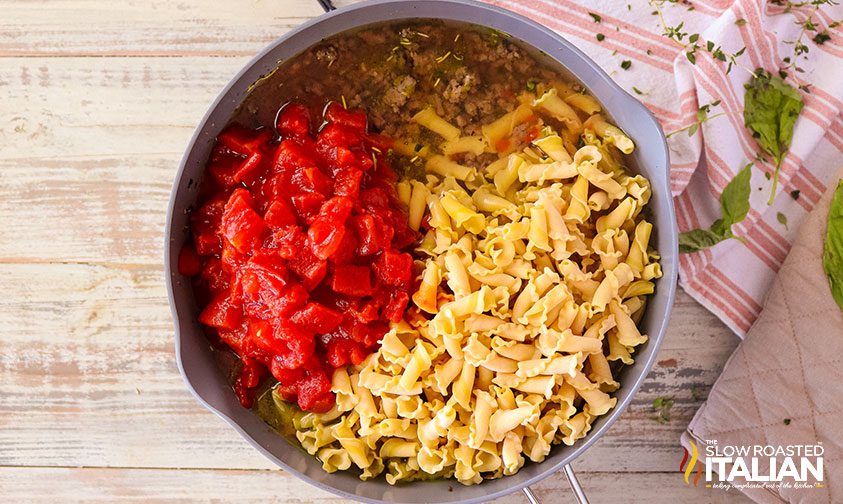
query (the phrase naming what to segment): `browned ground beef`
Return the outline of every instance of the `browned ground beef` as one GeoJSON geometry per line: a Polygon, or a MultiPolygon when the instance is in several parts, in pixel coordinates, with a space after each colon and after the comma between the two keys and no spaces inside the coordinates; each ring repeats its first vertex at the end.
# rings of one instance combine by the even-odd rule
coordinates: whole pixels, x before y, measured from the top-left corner
{"type": "MultiPolygon", "coordinates": [[[[444,23],[440,21],[422,21],[413,23],[386,24],[332,37],[285,63],[258,84],[244,102],[234,120],[251,125],[271,125],[279,106],[289,101],[299,101],[310,105],[318,115],[327,100],[345,100],[349,107],[363,107],[368,114],[372,129],[394,137],[421,139],[427,143],[437,143],[441,140],[420,129],[410,118],[417,112],[428,106],[468,135],[479,133],[481,125],[492,121],[517,105],[515,97],[530,87],[529,82],[547,82],[563,78],[560,73],[505,34],[473,25],[444,23]]],[[[472,156],[462,155],[461,160],[470,164],[483,161],[472,156]]]]}

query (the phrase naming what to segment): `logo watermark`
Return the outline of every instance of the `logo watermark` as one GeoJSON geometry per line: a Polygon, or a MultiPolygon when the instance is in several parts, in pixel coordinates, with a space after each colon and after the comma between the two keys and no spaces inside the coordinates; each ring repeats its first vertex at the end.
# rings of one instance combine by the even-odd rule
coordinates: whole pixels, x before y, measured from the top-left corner
{"type": "Polygon", "coordinates": [[[716,440],[705,440],[701,446],[690,440],[691,451],[683,447],[684,453],[679,469],[683,476],[686,485],[698,486],[704,473],[705,487],[726,489],[735,488],[822,488],[824,479],[823,457],[824,449],[822,444],[804,445],[719,445],[716,440]]]}

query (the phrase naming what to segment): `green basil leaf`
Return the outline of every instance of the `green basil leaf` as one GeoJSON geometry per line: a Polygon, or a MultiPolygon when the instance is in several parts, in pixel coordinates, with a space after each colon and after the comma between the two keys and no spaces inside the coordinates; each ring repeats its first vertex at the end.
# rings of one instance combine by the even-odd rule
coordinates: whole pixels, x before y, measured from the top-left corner
{"type": "Polygon", "coordinates": [[[679,238],[679,253],[693,253],[708,248],[731,237],[708,229],[695,229],[687,232],[680,233],[679,238]]]}
{"type": "Polygon", "coordinates": [[[803,105],[802,98],[798,91],[789,85],[780,78],[760,69],[745,87],[744,116],[745,125],[753,134],[762,149],[775,159],[778,167],[781,161],[789,147],[793,132],[794,125],[803,105]]]}
{"type": "Polygon", "coordinates": [[[751,188],[750,183],[752,163],[749,163],[730,181],[724,189],[720,197],[721,213],[728,229],[731,225],[742,221],[746,216],[750,208],[749,199],[751,188]]]}
{"type": "Polygon", "coordinates": [[[824,271],[828,277],[833,298],[840,308],[843,309],[843,180],[839,181],[831,203],[828,219],[827,231],[824,245],[823,262],[824,271]]]}
{"type": "Polygon", "coordinates": [[[727,237],[725,238],[731,237],[731,233],[730,224],[725,222],[723,218],[720,218],[713,222],[709,230],[719,236],[727,237]]]}

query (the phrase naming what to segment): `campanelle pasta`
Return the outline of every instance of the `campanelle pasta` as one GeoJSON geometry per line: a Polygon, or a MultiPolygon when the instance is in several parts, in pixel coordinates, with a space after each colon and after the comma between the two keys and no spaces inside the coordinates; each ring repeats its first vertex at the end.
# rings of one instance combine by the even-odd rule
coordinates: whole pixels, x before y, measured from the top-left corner
{"type": "Polygon", "coordinates": [[[296,435],[303,448],[320,459],[327,472],[357,468],[363,480],[385,473],[388,483],[450,476],[467,485],[515,473],[529,460],[540,463],[556,443],[571,445],[588,434],[594,419],[609,412],[617,402],[611,395],[620,385],[613,375],[619,365],[631,364],[634,349],[648,340],[635,325],[661,271],[650,241],[653,226],[641,214],[651,195],[647,179],[626,172],[620,162],[635,146],[624,133],[601,117],[597,101],[564,86],[548,88],[482,129],[482,135],[468,136],[427,108],[412,119],[445,139],[440,152],[426,156],[427,178],[402,182],[398,192],[409,209],[409,226],[426,234],[419,247],[418,287],[407,316],[384,336],[380,349],[359,365],[335,371],[332,383],[337,405],[329,413],[300,415],[295,418],[296,435]],[[526,121],[539,121],[539,136],[518,150],[502,149],[500,158],[479,169],[458,163],[448,156],[458,153],[484,154],[526,121]],[[565,140],[573,135],[580,140],[577,148],[565,140]],[[560,127],[558,132],[543,123],[542,118],[560,127]]]}

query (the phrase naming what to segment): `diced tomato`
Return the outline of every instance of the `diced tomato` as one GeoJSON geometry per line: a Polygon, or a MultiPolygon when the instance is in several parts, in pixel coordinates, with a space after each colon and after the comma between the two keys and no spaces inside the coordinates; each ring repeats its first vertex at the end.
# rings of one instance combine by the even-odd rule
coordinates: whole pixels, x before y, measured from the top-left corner
{"type": "Polygon", "coordinates": [[[240,188],[234,191],[228,201],[223,214],[221,227],[223,236],[241,253],[249,253],[262,242],[264,234],[267,229],[266,224],[253,208],[253,202],[248,190],[240,188]]]}
{"type": "Polygon", "coordinates": [[[194,247],[190,244],[186,244],[182,248],[179,254],[178,261],[178,269],[179,273],[185,276],[194,276],[199,274],[201,270],[201,261],[194,247]]]}
{"type": "Polygon", "coordinates": [[[510,139],[505,137],[500,139],[496,141],[494,147],[497,152],[502,153],[508,151],[511,146],[511,142],[510,139]]]}
{"type": "Polygon", "coordinates": [[[265,132],[261,132],[256,137],[255,132],[239,125],[234,125],[224,130],[217,138],[217,144],[235,153],[244,156],[250,155],[256,151],[258,146],[268,140],[268,136],[265,132]]]}
{"type": "Polygon", "coordinates": [[[291,201],[301,223],[311,223],[316,216],[325,200],[325,196],[319,193],[313,192],[306,192],[291,196],[291,201]]]}
{"type": "Polygon", "coordinates": [[[410,284],[412,277],[413,261],[411,256],[406,253],[399,253],[393,250],[384,250],[376,259],[373,264],[373,268],[379,280],[385,284],[405,289],[409,289],[410,284]]]}
{"type": "Polygon", "coordinates": [[[318,285],[325,277],[327,273],[327,262],[314,255],[310,248],[305,246],[297,252],[295,256],[291,258],[289,265],[290,269],[296,273],[302,280],[305,287],[308,291],[315,289],[318,285]]]}
{"type": "Polygon", "coordinates": [[[337,327],[342,321],[342,314],[317,302],[310,302],[302,309],[293,315],[291,320],[297,324],[314,332],[321,333],[328,333],[337,327]]]}
{"type": "Polygon", "coordinates": [[[307,138],[310,133],[310,113],[305,105],[294,103],[290,103],[283,107],[278,115],[276,123],[276,128],[279,134],[283,137],[291,137],[297,139],[307,138]]]}
{"type": "Polygon", "coordinates": [[[401,320],[409,302],[409,294],[405,291],[394,291],[390,293],[389,301],[382,309],[382,319],[386,321],[397,323],[401,320]]]}
{"type": "Polygon", "coordinates": [[[263,218],[266,223],[267,224],[274,229],[278,229],[284,226],[292,225],[296,225],[296,216],[290,204],[282,198],[277,198],[272,201],[266,211],[263,218]]]}
{"type": "Polygon", "coordinates": [[[227,293],[222,293],[213,297],[209,304],[203,310],[199,316],[199,320],[202,324],[220,329],[233,329],[239,326],[242,316],[242,307],[232,303],[227,293]]]}
{"type": "Polygon", "coordinates": [[[285,400],[296,401],[303,410],[322,412],[329,410],[335,401],[329,382],[334,368],[362,362],[375,349],[391,323],[402,320],[414,279],[412,258],[404,252],[419,236],[407,225],[407,217],[394,189],[397,178],[383,153],[392,143],[388,138],[366,131],[366,116],[360,111],[349,111],[335,104],[325,108],[325,124],[315,136],[307,107],[290,103],[279,112],[274,127],[281,141],[274,147],[270,129],[252,130],[239,126],[228,127],[216,140],[198,196],[201,204],[191,217],[192,241],[179,253],[179,272],[192,276],[197,302],[205,305],[199,317],[211,342],[235,350],[244,364],[233,386],[242,405],[252,406],[256,392],[267,371],[279,382],[275,389],[285,400]]]}
{"type": "Polygon", "coordinates": [[[234,390],[242,406],[250,409],[254,403],[256,392],[256,388],[259,384],[265,372],[265,367],[259,362],[253,359],[243,358],[243,367],[236,380],[234,386],[234,390]]]}
{"type": "Polygon", "coordinates": [[[353,328],[351,335],[352,339],[368,347],[375,347],[380,339],[381,339],[388,329],[388,327],[385,323],[377,322],[372,322],[367,324],[356,324],[353,328]]]}
{"type": "Polygon", "coordinates": [[[202,206],[195,212],[191,216],[191,223],[194,235],[194,243],[198,254],[202,256],[214,255],[220,253],[222,246],[222,240],[218,233],[227,200],[220,198],[211,201],[202,206]]]}
{"type": "Polygon", "coordinates": [[[206,260],[202,268],[201,277],[212,294],[216,294],[223,291],[228,292],[230,287],[229,277],[227,273],[223,270],[220,258],[211,257],[206,260]]]}
{"type": "Polygon", "coordinates": [[[355,233],[348,229],[347,228],[337,250],[329,257],[329,261],[334,264],[347,264],[355,261],[356,257],[355,251],[357,248],[358,243],[355,233]]]}
{"type": "Polygon", "coordinates": [[[307,411],[322,412],[328,411],[334,405],[334,397],[331,392],[331,380],[321,367],[317,369],[308,370],[305,377],[297,383],[298,404],[300,408],[307,411]]]}
{"type": "Polygon", "coordinates": [[[370,269],[364,266],[346,265],[338,265],[334,271],[332,279],[331,287],[334,292],[355,296],[367,296],[372,294],[373,289],[371,281],[370,269]]]}
{"type": "Polygon", "coordinates": [[[255,152],[246,158],[237,169],[233,176],[233,181],[238,184],[242,183],[250,185],[259,178],[259,173],[263,159],[263,155],[259,152],[255,152]]]}
{"type": "Polygon", "coordinates": [[[299,226],[293,225],[281,227],[274,231],[265,243],[265,247],[276,249],[280,257],[288,260],[294,258],[305,246],[307,235],[299,226]]]}
{"type": "Polygon", "coordinates": [[[354,168],[339,169],[336,174],[334,194],[341,196],[347,196],[354,199],[358,197],[363,176],[363,172],[361,170],[354,168]]]}
{"type": "Polygon", "coordinates": [[[332,102],[326,108],[325,118],[328,122],[338,124],[362,131],[366,129],[367,123],[365,112],[359,109],[353,110],[349,110],[343,107],[340,103],[332,102]]]}
{"type": "Polygon", "coordinates": [[[302,284],[292,282],[288,282],[286,288],[275,298],[271,300],[264,298],[275,317],[284,317],[288,316],[297,310],[305,306],[309,297],[308,292],[302,284]]]}
{"type": "Polygon", "coordinates": [[[350,198],[343,196],[335,196],[323,204],[316,218],[307,232],[313,253],[321,259],[326,259],[332,256],[338,249],[346,232],[345,223],[352,211],[353,203],[350,198]]]}
{"type": "Polygon", "coordinates": [[[275,172],[281,172],[290,171],[296,168],[316,165],[316,158],[310,153],[298,142],[288,139],[284,139],[278,146],[275,152],[273,165],[275,172]]]}

